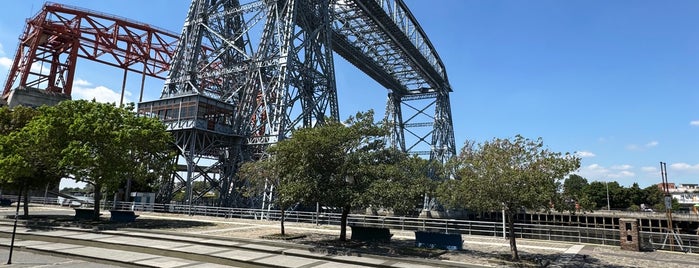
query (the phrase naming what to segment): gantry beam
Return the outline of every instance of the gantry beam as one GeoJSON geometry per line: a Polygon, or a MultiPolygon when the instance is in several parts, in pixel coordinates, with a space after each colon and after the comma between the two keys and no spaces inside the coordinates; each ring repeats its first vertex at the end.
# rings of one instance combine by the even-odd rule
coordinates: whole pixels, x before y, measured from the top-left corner
{"type": "MultiPolygon", "coordinates": [[[[54,3],[46,3],[38,14],[28,20],[24,31],[20,37],[19,45],[7,79],[3,89],[3,98],[7,98],[12,90],[19,88],[31,88],[71,96],[76,60],[80,58],[123,69],[125,73],[129,71],[152,77],[164,79],[170,65],[171,57],[177,43],[177,34],[150,25],[95,11],[54,3]]],[[[141,87],[141,97],[144,92],[141,87]]]]}
{"type": "Polygon", "coordinates": [[[183,181],[191,198],[202,193],[192,193],[191,181],[200,177],[211,183],[211,188],[221,191],[221,204],[234,205],[235,173],[239,162],[257,159],[265,154],[266,147],[289,136],[294,129],[322,124],[326,118],[340,119],[334,73],[333,52],[343,57],[389,91],[386,116],[393,125],[391,144],[407,152],[428,155],[433,160],[443,162],[455,154],[454,136],[449,98],[451,90],[444,65],[424,31],[402,0],[262,0],[241,2],[237,0],[193,0],[180,35],[111,15],[50,3],[29,22],[22,37],[3,95],[16,88],[29,87],[70,95],[76,59],[83,58],[135,72],[162,79],[168,73],[159,101],[142,103],[141,107],[158,106],[162,114],[141,110],[151,116],[160,116],[177,138],[182,157],[188,169],[186,179],[175,173],[168,189],[173,189],[175,177],[183,181]],[[210,159],[216,162],[207,168],[200,168],[197,159],[210,159]],[[181,108],[186,106],[213,112],[191,114],[181,108]],[[47,66],[48,72],[37,72],[30,67],[36,65],[47,66]],[[169,110],[178,110],[177,120],[169,116],[169,110]]]}

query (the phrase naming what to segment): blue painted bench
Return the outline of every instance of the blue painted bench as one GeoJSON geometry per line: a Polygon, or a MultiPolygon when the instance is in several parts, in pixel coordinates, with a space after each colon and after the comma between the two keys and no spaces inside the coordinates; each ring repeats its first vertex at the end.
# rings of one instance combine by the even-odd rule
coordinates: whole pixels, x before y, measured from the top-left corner
{"type": "Polygon", "coordinates": [[[111,215],[110,217],[110,221],[115,222],[134,222],[138,215],[135,215],[134,211],[128,210],[110,210],[111,215]]]}
{"type": "Polygon", "coordinates": [[[350,240],[364,241],[371,242],[390,242],[391,237],[393,236],[388,228],[387,228],[356,226],[351,225],[352,232],[350,240]]]}
{"type": "Polygon", "coordinates": [[[10,206],[13,202],[13,201],[7,198],[0,198],[0,206],[10,206]]]}
{"type": "Polygon", "coordinates": [[[74,208],[75,212],[74,220],[92,220],[93,218],[94,213],[94,209],[90,208],[74,208]]]}
{"type": "Polygon", "coordinates": [[[435,232],[415,231],[415,243],[416,247],[430,248],[434,248],[450,250],[463,250],[463,242],[461,234],[451,234],[435,232]]]}

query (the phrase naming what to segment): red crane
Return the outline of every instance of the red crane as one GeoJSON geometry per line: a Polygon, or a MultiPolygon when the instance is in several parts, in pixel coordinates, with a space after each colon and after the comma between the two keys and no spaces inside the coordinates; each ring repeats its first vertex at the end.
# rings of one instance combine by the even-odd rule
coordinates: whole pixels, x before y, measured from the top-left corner
{"type": "Polygon", "coordinates": [[[2,95],[3,100],[7,100],[12,90],[30,88],[63,95],[70,97],[73,83],[76,60],[81,58],[124,69],[124,79],[122,85],[122,100],[127,73],[130,71],[142,74],[139,102],[142,100],[144,79],[148,76],[164,79],[169,69],[170,60],[179,40],[178,35],[172,32],[124,18],[99,12],[53,3],[46,3],[38,14],[28,20],[25,28],[19,39],[19,44],[2,95]]]}

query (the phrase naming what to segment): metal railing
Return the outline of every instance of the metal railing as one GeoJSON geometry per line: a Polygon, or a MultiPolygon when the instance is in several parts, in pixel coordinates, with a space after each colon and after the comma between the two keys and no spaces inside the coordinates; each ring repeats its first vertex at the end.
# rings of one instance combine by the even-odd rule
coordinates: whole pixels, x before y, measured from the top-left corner
{"type": "MultiPolygon", "coordinates": [[[[348,219],[348,224],[372,227],[378,227],[404,231],[426,231],[498,237],[509,235],[503,227],[502,222],[474,221],[466,220],[405,217],[377,216],[357,214],[349,214],[348,219]]],[[[103,209],[110,209],[144,211],[163,213],[184,214],[192,216],[204,216],[217,217],[225,219],[241,219],[278,221],[281,217],[280,210],[275,210],[184,205],[178,204],[154,204],[150,206],[137,205],[131,202],[113,202],[104,200],[101,204],[103,209]]],[[[619,229],[515,223],[515,231],[517,238],[533,239],[619,246],[621,241],[619,229]]],[[[639,235],[643,246],[649,249],[681,251],[689,253],[699,253],[699,235],[679,234],[674,235],[666,233],[641,231],[639,235]],[[675,241],[673,245],[668,242],[670,235],[675,241]]],[[[340,225],[341,214],[328,212],[285,211],[285,222],[310,223],[320,225],[340,225]]],[[[31,197],[30,203],[49,205],[60,205],[57,198],[31,197]]],[[[5,195],[4,197],[16,201],[16,196],[5,195]]]]}

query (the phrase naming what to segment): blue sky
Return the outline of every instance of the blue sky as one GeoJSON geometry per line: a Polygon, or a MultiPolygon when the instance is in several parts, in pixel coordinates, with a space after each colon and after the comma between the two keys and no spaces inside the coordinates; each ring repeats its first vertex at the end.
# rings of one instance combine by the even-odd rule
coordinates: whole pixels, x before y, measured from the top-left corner
{"type": "MultiPolygon", "coordinates": [[[[582,166],[577,173],[591,181],[617,181],[626,187],[637,181],[642,187],[660,182],[659,161],[668,163],[668,180],[679,183],[699,183],[699,90],[699,1],[589,0],[582,1],[454,0],[405,0],[443,59],[454,91],[451,95],[453,117],[457,147],[461,147],[466,140],[481,142],[495,138],[509,138],[518,134],[534,139],[541,137],[552,151],[577,153],[582,159],[582,166]]],[[[56,1],[57,2],[130,18],[180,33],[189,4],[186,0],[112,1],[82,1],[56,1]]],[[[355,112],[373,109],[380,115],[384,114],[386,91],[336,55],[336,74],[342,119],[355,112]]],[[[5,2],[0,27],[0,80],[3,84],[26,19],[39,11],[44,1],[11,0],[5,2]]],[[[76,77],[79,81],[73,97],[92,98],[114,101],[121,86],[121,70],[91,64],[85,60],[79,61],[76,77]]],[[[163,81],[148,80],[146,99],[158,98],[163,81]]],[[[137,101],[137,83],[127,82],[127,100],[137,101]]]]}

